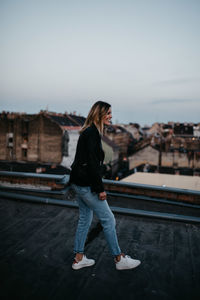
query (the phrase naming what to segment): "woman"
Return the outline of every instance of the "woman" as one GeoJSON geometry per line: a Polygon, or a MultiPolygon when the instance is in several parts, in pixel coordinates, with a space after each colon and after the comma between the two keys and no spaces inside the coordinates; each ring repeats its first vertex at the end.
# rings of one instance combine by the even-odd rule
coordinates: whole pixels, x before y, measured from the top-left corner
{"type": "Polygon", "coordinates": [[[77,146],[76,153],[70,176],[70,182],[76,193],[78,205],[79,205],[79,220],[75,237],[74,251],[75,255],[74,261],[71,267],[75,270],[94,265],[95,261],[92,259],[88,259],[84,254],[84,247],[89,228],[91,224],[94,212],[99,219],[103,228],[104,234],[110,250],[116,264],[116,269],[120,270],[127,269],[131,269],[136,267],[140,264],[140,260],[135,260],[123,254],[122,253],[118,243],[115,226],[116,225],[114,216],[109,207],[106,199],[107,197],[102,181],[101,168],[103,164],[104,156],[101,143],[101,134],[103,134],[104,129],[104,125],[110,125],[111,119],[112,118],[111,105],[105,102],[99,101],[92,106],[81,131],[77,146]]]}

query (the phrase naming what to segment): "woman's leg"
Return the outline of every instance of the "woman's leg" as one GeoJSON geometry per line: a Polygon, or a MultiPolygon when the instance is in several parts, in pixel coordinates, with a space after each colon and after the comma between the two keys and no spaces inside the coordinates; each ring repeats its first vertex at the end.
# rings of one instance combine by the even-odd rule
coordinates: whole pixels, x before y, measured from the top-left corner
{"type": "Polygon", "coordinates": [[[115,256],[116,268],[117,270],[121,270],[130,269],[137,267],[141,262],[132,258],[121,253],[121,250],[118,243],[115,226],[115,219],[113,214],[110,209],[106,200],[102,201],[98,199],[98,194],[92,193],[90,187],[84,187],[74,186],[77,193],[77,200],[79,204],[80,215],[76,234],[75,241],[75,246],[74,251],[76,254],[76,261],[72,265],[73,269],[77,270],[83,267],[87,267],[91,266],[96,262],[92,259],[87,259],[85,255],[83,258],[84,247],[87,235],[92,219],[93,214],[92,211],[93,210],[99,219],[103,227],[105,237],[112,255],[115,256]],[[77,259],[79,255],[80,259],[77,259]]]}
{"type": "Polygon", "coordinates": [[[96,215],[99,219],[103,228],[105,237],[109,247],[110,251],[113,256],[117,256],[121,254],[121,250],[119,246],[116,231],[116,227],[115,229],[116,224],[114,216],[106,200],[103,201],[99,200],[98,195],[97,193],[92,193],[90,188],[88,186],[88,190],[87,193],[82,194],[82,199],[85,204],[93,210],[96,215]]]}
{"type": "Polygon", "coordinates": [[[74,253],[77,253],[76,257],[79,261],[82,258],[84,251],[85,242],[87,237],[88,231],[92,221],[93,216],[93,212],[91,208],[87,206],[87,204],[82,200],[82,196],[85,192],[87,187],[85,187],[73,186],[73,187],[76,192],[76,199],[78,203],[79,207],[79,219],[75,236],[74,249],[74,253]]]}

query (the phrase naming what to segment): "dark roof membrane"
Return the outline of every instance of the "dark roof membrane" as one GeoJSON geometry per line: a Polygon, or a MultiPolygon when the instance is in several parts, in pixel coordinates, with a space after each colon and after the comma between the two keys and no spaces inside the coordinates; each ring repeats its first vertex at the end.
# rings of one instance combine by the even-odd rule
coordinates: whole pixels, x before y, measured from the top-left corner
{"type": "Polygon", "coordinates": [[[96,264],[92,267],[76,271],[72,270],[74,236],[78,219],[78,209],[44,204],[29,203],[0,198],[0,223],[1,227],[0,234],[1,248],[0,270],[1,284],[0,295],[2,299],[57,299],[131,299],[197,299],[200,295],[200,272],[200,225],[193,224],[132,216],[131,215],[115,214],[116,220],[116,227],[122,251],[143,262],[137,269],[123,271],[116,271],[113,259],[110,254],[102,231],[97,219],[94,216],[86,244],[86,256],[96,259],[96,264]]]}

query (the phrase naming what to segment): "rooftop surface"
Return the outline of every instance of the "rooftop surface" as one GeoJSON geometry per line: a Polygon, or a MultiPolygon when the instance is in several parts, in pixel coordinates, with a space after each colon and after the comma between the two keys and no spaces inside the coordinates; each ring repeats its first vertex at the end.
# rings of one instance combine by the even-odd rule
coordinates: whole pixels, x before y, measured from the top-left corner
{"type": "Polygon", "coordinates": [[[172,187],[183,189],[195,190],[200,191],[200,177],[196,176],[175,175],[163,174],[157,173],[153,173],[137,172],[127,177],[122,179],[121,181],[133,183],[138,183],[161,186],[172,187]]]}
{"type": "Polygon", "coordinates": [[[122,271],[117,271],[108,250],[100,225],[95,217],[93,221],[86,245],[86,252],[87,256],[96,260],[96,264],[92,267],[74,271],[71,267],[73,256],[73,243],[78,217],[78,209],[48,204],[30,203],[2,198],[0,200],[0,299],[25,299],[30,300],[35,299],[62,300],[85,299],[89,300],[104,299],[125,299],[129,300],[146,299],[165,299],[169,300],[176,299],[200,299],[200,224],[133,216],[116,213],[117,231],[121,248],[125,253],[141,260],[142,264],[137,269],[122,271]]]}

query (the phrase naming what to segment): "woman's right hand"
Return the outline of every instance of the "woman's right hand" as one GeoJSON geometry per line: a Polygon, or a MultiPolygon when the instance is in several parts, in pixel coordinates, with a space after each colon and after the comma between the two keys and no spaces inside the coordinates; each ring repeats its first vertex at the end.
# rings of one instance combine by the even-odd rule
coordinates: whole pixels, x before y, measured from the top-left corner
{"type": "Polygon", "coordinates": [[[99,194],[99,199],[103,201],[107,199],[107,195],[105,191],[100,193],[99,194]]]}

